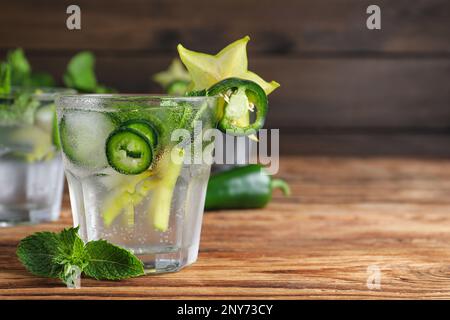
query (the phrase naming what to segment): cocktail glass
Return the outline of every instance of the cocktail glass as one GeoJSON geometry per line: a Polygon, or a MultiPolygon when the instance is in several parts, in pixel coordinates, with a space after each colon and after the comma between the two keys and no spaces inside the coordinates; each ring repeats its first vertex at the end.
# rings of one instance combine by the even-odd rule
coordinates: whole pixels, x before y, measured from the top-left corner
{"type": "Polygon", "coordinates": [[[215,127],[217,123],[217,97],[187,97],[112,95],[69,95],[57,98],[58,118],[66,177],[68,181],[74,226],[79,226],[80,235],[84,241],[104,239],[130,250],[142,260],[147,273],[156,273],[176,271],[196,261],[199,248],[200,235],[206,189],[210,171],[210,157],[213,151],[213,142],[199,141],[206,131],[215,127]],[[149,150],[151,145],[151,165],[147,163],[149,150]],[[198,157],[198,149],[194,151],[196,144],[203,156],[198,157]],[[154,134],[149,134],[149,127],[154,134]]]}
{"type": "Polygon", "coordinates": [[[60,214],[64,177],[63,167],[58,144],[54,99],[56,95],[64,93],[74,93],[74,90],[59,88],[41,88],[37,89],[27,88],[13,88],[12,94],[0,96],[0,226],[7,226],[25,223],[36,223],[57,220],[60,214]]]}

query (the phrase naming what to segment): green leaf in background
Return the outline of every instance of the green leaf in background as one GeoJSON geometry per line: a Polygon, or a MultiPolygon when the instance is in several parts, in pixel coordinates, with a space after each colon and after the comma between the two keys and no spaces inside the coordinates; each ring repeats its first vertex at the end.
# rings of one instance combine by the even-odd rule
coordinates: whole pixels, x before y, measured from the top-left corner
{"type": "MultiPolygon", "coordinates": [[[[57,83],[51,74],[43,72],[33,72],[30,64],[23,50],[19,48],[8,52],[6,58],[9,69],[7,74],[7,67],[2,67],[0,78],[0,95],[8,88],[4,84],[7,77],[11,78],[10,83],[13,86],[38,87],[54,87],[57,83]]],[[[69,62],[63,78],[65,85],[78,91],[88,93],[113,93],[115,90],[98,83],[95,74],[95,57],[93,53],[89,51],[82,51],[74,56],[69,62]]]]}
{"type": "Polygon", "coordinates": [[[96,279],[102,279],[115,280],[139,276],[144,274],[144,270],[142,262],[130,252],[124,249],[109,243],[104,240],[90,241],[86,246],[87,254],[89,258],[89,263],[84,271],[87,275],[96,279]]]}
{"type": "Polygon", "coordinates": [[[7,57],[7,61],[11,67],[11,79],[12,85],[18,86],[23,84],[27,82],[30,77],[31,73],[31,67],[22,49],[18,47],[18,49],[8,52],[7,57]]]}
{"type": "Polygon", "coordinates": [[[39,73],[32,73],[30,77],[27,82],[28,82],[27,85],[34,87],[55,87],[56,83],[54,79],[50,74],[42,72],[37,72],[39,73]]]}
{"type": "Polygon", "coordinates": [[[83,51],[75,55],[70,61],[67,67],[66,73],[64,74],[63,79],[66,86],[85,92],[95,92],[97,85],[97,81],[94,70],[95,64],[95,58],[92,53],[87,51],[83,51]]]}
{"type": "Polygon", "coordinates": [[[20,123],[33,124],[35,116],[35,112],[40,105],[38,101],[33,98],[31,94],[23,93],[16,96],[11,104],[0,104],[0,122],[4,125],[12,125],[20,123]]]}
{"type": "Polygon", "coordinates": [[[21,86],[44,87],[51,87],[55,86],[55,80],[50,74],[46,73],[33,73],[30,64],[25,55],[24,51],[20,48],[14,50],[7,53],[7,62],[10,66],[11,78],[11,84],[14,86],[21,86]]]}
{"type": "Polygon", "coordinates": [[[189,85],[190,83],[186,81],[180,80],[175,80],[175,81],[169,84],[166,88],[166,90],[167,94],[172,95],[178,95],[180,96],[185,95],[188,90],[189,85]]]}
{"type": "Polygon", "coordinates": [[[75,89],[78,91],[86,93],[111,93],[115,92],[115,90],[100,84],[97,81],[95,73],[95,57],[93,53],[88,51],[82,51],[74,56],[69,62],[65,73],[63,77],[63,81],[67,87],[75,89]]]}
{"type": "Polygon", "coordinates": [[[11,90],[11,69],[8,63],[0,63],[0,94],[5,95],[9,94],[11,90]]]}
{"type": "Polygon", "coordinates": [[[95,90],[95,93],[101,94],[112,93],[116,92],[115,90],[109,87],[107,87],[103,85],[98,85],[95,90]]]}

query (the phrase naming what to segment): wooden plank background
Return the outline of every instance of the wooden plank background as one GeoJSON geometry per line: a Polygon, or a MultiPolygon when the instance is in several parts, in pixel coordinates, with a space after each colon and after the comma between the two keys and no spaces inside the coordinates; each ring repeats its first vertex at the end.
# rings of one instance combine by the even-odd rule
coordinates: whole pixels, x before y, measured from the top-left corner
{"type": "MultiPolygon", "coordinates": [[[[171,59],[176,56],[175,45],[182,42],[188,48],[214,53],[228,43],[247,34],[253,38],[249,44],[250,67],[268,80],[275,79],[283,86],[270,97],[271,107],[267,127],[280,128],[288,135],[306,137],[302,134],[321,133],[312,137],[310,147],[299,149],[285,148],[287,152],[329,151],[327,147],[320,149],[321,141],[326,145],[332,143],[328,137],[362,135],[364,140],[379,140],[378,133],[409,133],[429,142],[411,143],[422,146],[414,153],[421,154],[430,150],[429,144],[446,141],[438,150],[447,148],[450,123],[450,2],[445,0],[381,0],[376,2],[382,9],[382,31],[370,31],[366,29],[366,7],[373,2],[364,0],[277,0],[231,0],[225,1],[185,0],[117,0],[78,1],[82,14],[82,31],[68,31],[65,26],[66,8],[70,1],[48,0],[23,0],[19,1],[3,1],[0,13],[0,57],[9,49],[21,46],[25,49],[35,69],[49,71],[59,80],[70,57],[79,50],[88,49],[96,52],[98,77],[103,82],[125,92],[157,92],[161,89],[149,79],[152,74],[165,68],[171,59]]],[[[381,151],[390,138],[375,144],[381,151]]],[[[397,146],[393,145],[386,150],[397,150],[397,146]]],[[[358,143],[351,147],[358,150],[358,143]]]]}

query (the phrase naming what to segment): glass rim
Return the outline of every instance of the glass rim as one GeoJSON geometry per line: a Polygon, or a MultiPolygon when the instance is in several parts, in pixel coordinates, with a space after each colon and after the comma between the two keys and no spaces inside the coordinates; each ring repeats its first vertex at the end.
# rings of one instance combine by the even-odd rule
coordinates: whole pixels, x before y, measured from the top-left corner
{"type": "Polygon", "coordinates": [[[179,96],[160,94],[149,94],[145,93],[141,94],[127,94],[66,94],[58,95],[55,100],[58,109],[87,110],[107,111],[109,109],[116,111],[120,111],[120,109],[109,107],[106,105],[113,103],[143,103],[139,107],[139,109],[153,108],[158,107],[171,108],[180,106],[174,105],[160,105],[162,101],[183,102],[192,103],[197,102],[217,100],[219,96],[179,96]],[[74,102],[77,105],[69,105],[74,102]]]}

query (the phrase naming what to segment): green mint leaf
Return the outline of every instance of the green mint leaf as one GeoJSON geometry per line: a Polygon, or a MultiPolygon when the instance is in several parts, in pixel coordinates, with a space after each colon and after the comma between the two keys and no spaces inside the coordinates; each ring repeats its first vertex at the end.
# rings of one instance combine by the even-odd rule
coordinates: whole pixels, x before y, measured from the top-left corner
{"type": "Polygon", "coordinates": [[[190,91],[185,94],[185,95],[189,97],[206,96],[208,95],[206,89],[202,90],[196,91],[190,91]]]}
{"type": "Polygon", "coordinates": [[[64,270],[59,274],[59,278],[65,283],[70,280],[72,276],[71,272],[67,271],[75,267],[79,269],[81,273],[83,269],[87,264],[87,257],[85,249],[84,250],[85,245],[81,238],[79,237],[78,233],[79,227],[71,228],[65,229],[58,235],[60,241],[58,249],[58,254],[53,261],[64,266],[64,270]]]}
{"type": "Polygon", "coordinates": [[[79,228],[64,229],[61,233],[45,232],[39,232],[27,237],[20,242],[17,250],[17,254],[20,260],[27,270],[36,275],[41,276],[55,278],[60,278],[64,281],[67,266],[74,265],[78,266],[81,270],[87,263],[85,259],[84,243],[77,234],[79,228]]]}
{"type": "Polygon", "coordinates": [[[100,94],[114,93],[117,91],[112,88],[108,87],[107,87],[103,85],[98,85],[95,90],[95,93],[100,94]]]}
{"type": "Polygon", "coordinates": [[[3,95],[7,95],[10,93],[11,89],[11,68],[9,64],[7,63],[0,63],[0,94],[3,95]]]}
{"type": "Polygon", "coordinates": [[[96,279],[100,280],[104,279],[109,280],[118,280],[143,275],[144,273],[143,263],[135,256],[127,250],[109,243],[104,240],[98,240],[96,241],[92,241],[86,244],[85,248],[87,252],[89,263],[84,269],[85,274],[96,279]]]}
{"type": "Polygon", "coordinates": [[[61,231],[59,235],[58,235],[61,242],[59,248],[60,254],[63,255],[68,256],[72,256],[72,255],[74,251],[78,252],[83,251],[84,247],[84,243],[81,239],[78,234],[79,227],[74,228],[72,227],[73,228],[68,228],[61,231]]]}
{"type": "Polygon", "coordinates": [[[7,57],[7,62],[10,66],[11,78],[11,84],[15,86],[21,86],[44,87],[51,87],[55,86],[56,82],[50,74],[46,73],[33,73],[30,64],[27,59],[23,50],[19,48],[8,52],[7,57]]]}
{"type": "Polygon", "coordinates": [[[11,67],[11,77],[12,85],[25,85],[28,80],[31,74],[31,67],[22,49],[18,48],[18,49],[8,52],[7,56],[7,60],[11,67]]]}
{"type": "Polygon", "coordinates": [[[39,72],[35,73],[32,73],[29,79],[28,80],[27,85],[28,85],[32,87],[53,87],[57,84],[56,83],[53,77],[53,76],[47,73],[39,72]]]}
{"type": "Polygon", "coordinates": [[[79,236],[78,227],[65,229],[61,233],[45,232],[39,232],[27,237],[20,242],[17,251],[17,256],[27,270],[36,275],[46,277],[59,278],[65,283],[74,281],[74,272],[79,274],[83,272],[88,276],[98,279],[117,280],[144,275],[143,263],[129,251],[120,247],[111,244],[104,240],[91,241],[85,245],[79,236]]]}
{"type": "Polygon", "coordinates": [[[58,254],[55,258],[55,262],[66,265],[75,265],[82,269],[87,265],[87,259],[86,252],[84,249],[85,245],[81,238],[79,237],[78,232],[79,227],[71,228],[65,229],[58,235],[60,241],[58,249],[58,254]]]}
{"type": "Polygon", "coordinates": [[[67,67],[66,73],[64,75],[63,79],[66,86],[85,92],[94,92],[97,86],[97,81],[94,70],[95,64],[95,58],[92,53],[87,51],[83,51],[75,55],[70,61],[67,67]]]}
{"type": "Polygon", "coordinates": [[[97,83],[95,72],[95,57],[93,53],[88,51],[84,51],[77,54],[70,60],[65,73],[63,76],[63,80],[66,86],[70,88],[76,89],[78,91],[86,93],[112,93],[117,92],[113,89],[97,83]]]}
{"type": "Polygon", "coordinates": [[[35,112],[40,104],[37,100],[33,98],[31,94],[25,93],[18,93],[13,97],[6,99],[4,103],[0,105],[0,123],[3,125],[28,124],[33,124],[35,117],[35,112]]]}
{"type": "Polygon", "coordinates": [[[64,269],[64,265],[59,264],[54,261],[56,256],[59,254],[59,250],[60,240],[57,234],[52,232],[38,232],[21,240],[17,249],[17,255],[22,264],[25,266],[28,271],[37,276],[56,278],[60,276],[64,269]]]}

